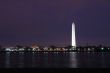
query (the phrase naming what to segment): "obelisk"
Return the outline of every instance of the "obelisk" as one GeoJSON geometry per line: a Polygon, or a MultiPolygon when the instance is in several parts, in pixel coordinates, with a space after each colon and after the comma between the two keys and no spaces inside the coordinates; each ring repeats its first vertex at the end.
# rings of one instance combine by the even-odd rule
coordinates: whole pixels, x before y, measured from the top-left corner
{"type": "Polygon", "coordinates": [[[76,47],[76,42],[75,31],[75,25],[73,21],[72,26],[72,46],[75,47],[76,47]]]}

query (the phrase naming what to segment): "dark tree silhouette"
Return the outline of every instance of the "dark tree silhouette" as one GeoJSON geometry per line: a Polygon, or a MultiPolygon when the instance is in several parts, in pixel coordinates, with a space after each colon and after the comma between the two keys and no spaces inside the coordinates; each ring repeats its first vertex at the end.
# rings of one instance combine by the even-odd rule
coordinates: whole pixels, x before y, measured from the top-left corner
{"type": "Polygon", "coordinates": [[[50,48],[55,49],[56,47],[57,46],[51,45],[50,48]]]}
{"type": "Polygon", "coordinates": [[[17,48],[20,49],[18,48],[22,48],[24,47],[20,45],[16,45],[17,48]]]}

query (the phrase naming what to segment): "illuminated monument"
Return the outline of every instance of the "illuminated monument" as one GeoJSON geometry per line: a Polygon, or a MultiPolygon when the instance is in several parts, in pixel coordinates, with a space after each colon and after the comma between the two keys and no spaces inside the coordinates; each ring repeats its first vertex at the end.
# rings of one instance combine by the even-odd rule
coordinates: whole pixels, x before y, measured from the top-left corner
{"type": "Polygon", "coordinates": [[[76,42],[75,31],[75,25],[73,21],[72,26],[72,46],[75,47],[76,47],[76,42]]]}

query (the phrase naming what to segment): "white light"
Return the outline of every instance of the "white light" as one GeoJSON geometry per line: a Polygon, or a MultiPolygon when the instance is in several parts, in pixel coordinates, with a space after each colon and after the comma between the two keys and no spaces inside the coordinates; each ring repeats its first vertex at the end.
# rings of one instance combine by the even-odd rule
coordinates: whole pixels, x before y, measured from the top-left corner
{"type": "Polygon", "coordinates": [[[42,49],[47,50],[48,50],[48,47],[45,47],[42,49]]]}
{"type": "Polygon", "coordinates": [[[19,51],[24,51],[24,49],[22,48],[20,48],[19,51]]]}
{"type": "Polygon", "coordinates": [[[10,48],[6,48],[6,51],[11,51],[10,48]]]}
{"type": "Polygon", "coordinates": [[[73,21],[72,26],[72,46],[76,47],[76,43],[75,32],[75,25],[73,21]]]}
{"type": "Polygon", "coordinates": [[[89,51],[92,49],[88,48],[88,52],[89,51]]]}
{"type": "Polygon", "coordinates": [[[104,50],[103,46],[101,49],[104,50]]]}

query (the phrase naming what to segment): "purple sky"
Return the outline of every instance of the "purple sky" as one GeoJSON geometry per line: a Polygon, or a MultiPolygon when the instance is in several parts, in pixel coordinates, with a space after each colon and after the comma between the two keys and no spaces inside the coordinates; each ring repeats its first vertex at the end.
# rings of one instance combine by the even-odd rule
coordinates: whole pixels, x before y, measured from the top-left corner
{"type": "Polygon", "coordinates": [[[18,44],[23,45],[31,45],[35,43],[40,45],[44,45],[46,46],[51,45],[62,46],[66,46],[71,44],[71,26],[73,21],[75,22],[76,26],[76,31],[77,45],[81,45],[92,44],[98,45],[99,44],[109,45],[110,43],[110,31],[110,1],[108,0],[0,0],[0,44],[6,46],[13,46],[18,44]]]}

